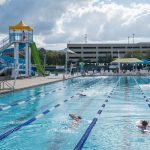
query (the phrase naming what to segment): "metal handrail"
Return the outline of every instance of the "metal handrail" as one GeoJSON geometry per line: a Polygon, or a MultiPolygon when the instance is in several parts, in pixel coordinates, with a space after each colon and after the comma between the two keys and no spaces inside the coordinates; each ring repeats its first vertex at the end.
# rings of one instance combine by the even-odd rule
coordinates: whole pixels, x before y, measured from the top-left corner
{"type": "Polygon", "coordinates": [[[6,90],[5,86],[7,86],[10,90],[14,91],[14,86],[12,85],[7,81],[1,81],[0,84],[0,90],[6,90]]]}
{"type": "Polygon", "coordinates": [[[7,37],[0,41],[0,45],[6,42],[7,41],[9,41],[9,37],[7,35],[7,37]]]}
{"type": "Polygon", "coordinates": [[[6,38],[0,41],[0,49],[5,47],[6,44],[7,46],[10,42],[9,41],[9,37],[6,37],[6,38]]]}
{"type": "Polygon", "coordinates": [[[7,47],[13,43],[17,42],[24,43],[29,42],[27,43],[32,43],[33,41],[33,34],[31,33],[24,33],[24,35],[21,33],[9,33],[9,36],[0,41],[0,50],[7,48],[7,47]]]}
{"type": "Polygon", "coordinates": [[[29,33],[23,33],[25,34],[19,33],[11,33],[9,34],[10,40],[9,38],[10,42],[29,42],[30,43],[31,42],[32,44],[33,40],[33,34],[29,33]]]}

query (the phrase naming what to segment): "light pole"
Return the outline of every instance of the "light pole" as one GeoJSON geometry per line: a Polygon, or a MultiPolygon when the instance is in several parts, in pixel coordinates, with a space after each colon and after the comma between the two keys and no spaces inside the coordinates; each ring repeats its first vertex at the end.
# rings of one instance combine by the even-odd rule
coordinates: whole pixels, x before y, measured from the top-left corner
{"type": "Polygon", "coordinates": [[[72,53],[76,53],[72,51],[68,48],[66,48],[62,50],[64,51],[66,56],[65,63],[65,72],[67,75],[67,70],[68,70],[67,66],[68,58],[68,52],[74,54],[72,53]]]}
{"type": "Polygon", "coordinates": [[[134,43],[134,38],[135,34],[133,34],[133,45],[134,43]]]}
{"type": "Polygon", "coordinates": [[[66,74],[67,76],[67,56],[68,58],[67,48],[65,49],[66,57],[65,66],[66,74]]]}
{"type": "Polygon", "coordinates": [[[132,59],[133,57],[133,52],[134,42],[134,38],[135,34],[133,34],[133,41],[132,52],[132,59]]]}
{"type": "MultiPolygon", "coordinates": [[[[118,63],[119,72],[120,74],[120,63],[118,63]]],[[[118,49],[118,61],[120,57],[119,51],[118,49]]]]}
{"type": "Polygon", "coordinates": [[[87,44],[87,34],[85,34],[85,44],[87,44]]]}
{"type": "Polygon", "coordinates": [[[129,46],[129,41],[130,37],[128,35],[128,44],[129,46]]]}
{"type": "Polygon", "coordinates": [[[45,72],[46,60],[46,52],[45,50],[44,59],[44,70],[45,72]]]}

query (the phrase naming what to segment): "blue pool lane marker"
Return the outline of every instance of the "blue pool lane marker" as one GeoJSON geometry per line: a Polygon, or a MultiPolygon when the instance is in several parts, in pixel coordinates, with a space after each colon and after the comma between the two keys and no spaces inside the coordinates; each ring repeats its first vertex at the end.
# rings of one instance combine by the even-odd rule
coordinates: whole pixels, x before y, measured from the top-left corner
{"type": "MultiPolygon", "coordinates": [[[[5,106],[1,108],[0,107],[0,112],[3,111],[7,110],[13,107],[25,104],[30,101],[36,100],[37,99],[34,95],[33,97],[29,97],[25,98],[25,100],[20,101],[9,105],[5,106]]],[[[64,87],[57,89],[56,89],[52,91],[40,93],[42,92],[40,92],[36,95],[38,95],[38,97],[42,97],[42,98],[49,94],[62,90],[64,89],[62,88],[67,88],[65,85],[64,87]]],[[[72,84],[74,85],[77,83],[72,84]]],[[[80,82],[81,83],[84,81],[80,82]]]]}
{"type": "MultiPolygon", "coordinates": [[[[4,139],[10,135],[14,132],[15,132],[24,127],[30,124],[39,119],[43,117],[50,112],[62,105],[66,102],[72,99],[73,98],[71,95],[70,99],[67,99],[60,103],[54,106],[49,109],[46,110],[40,114],[39,114],[36,116],[28,120],[14,128],[9,130],[6,132],[0,135],[0,141],[4,139]]],[[[92,86],[97,83],[98,80],[95,80],[88,83],[89,84],[94,84],[92,86]]],[[[77,92],[74,96],[74,97],[78,97],[77,92]]]]}
{"type": "MultiPolygon", "coordinates": [[[[106,104],[103,104],[101,107],[103,108],[99,110],[98,111],[96,115],[93,119],[91,123],[90,124],[81,138],[75,147],[74,150],[81,150],[83,147],[90,134],[98,119],[98,118],[102,112],[106,105],[106,104]]],[[[108,98],[104,101],[107,103],[108,101],[108,99],[110,99],[112,94],[113,94],[115,89],[116,89],[119,84],[119,80],[118,79],[117,83],[107,97],[108,98]]]]}
{"type": "Polygon", "coordinates": [[[142,89],[135,78],[133,76],[133,78],[139,89],[139,90],[141,93],[144,99],[148,104],[148,107],[150,107],[149,100],[149,98],[147,97],[142,89]]]}

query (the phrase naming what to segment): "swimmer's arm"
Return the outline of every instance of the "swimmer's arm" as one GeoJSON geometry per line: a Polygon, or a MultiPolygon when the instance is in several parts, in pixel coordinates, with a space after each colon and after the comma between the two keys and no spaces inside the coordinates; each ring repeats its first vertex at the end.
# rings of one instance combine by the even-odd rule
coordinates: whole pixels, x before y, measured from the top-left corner
{"type": "Polygon", "coordinates": [[[142,126],[140,121],[137,121],[136,124],[137,127],[141,128],[142,126]]]}
{"type": "Polygon", "coordinates": [[[140,128],[143,126],[139,124],[140,125],[135,125],[140,128]]]}

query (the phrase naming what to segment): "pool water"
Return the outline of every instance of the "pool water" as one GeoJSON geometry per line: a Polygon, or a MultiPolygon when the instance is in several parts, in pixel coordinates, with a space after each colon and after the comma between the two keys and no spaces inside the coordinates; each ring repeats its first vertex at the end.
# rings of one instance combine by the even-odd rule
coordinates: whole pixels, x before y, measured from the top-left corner
{"type": "Polygon", "coordinates": [[[150,107],[148,106],[149,102],[146,102],[137,84],[138,83],[143,91],[147,98],[150,98],[150,77],[104,77],[81,77],[68,80],[47,85],[28,89],[13,93],[6,94],[0,96],[0,117],[1,115],[0,124],[0,135],[2,135],[8,131],[18,126],[24,122],[40,114],[46,110],[52,108],[58,104],[61,106],[55,108],[50,112],[26,126],[23,126],[21,129],[14,132],[2,140],[0,142],[0,150],[70,150],[74,149],[94,117],[104,102],[106,98],[115,85],[119,82],[119,84],[103,111],[99,117],[97,122],[84,145],[82,149],[91,150],[146,150],[150,149],[149,140],[150,142],[150,133],[143,133],[135,126],[135,122],[139,120],[149,120],[150,107]],[[69,117],[70,112],[81,116],[82,118],[79,124],[75,124],[69,117]],[[29,99],[28,101],[20,105],[13,105],[26,100],[29,99]],[[77,94],[83,92],[87,96],[80,96],[77,94]],[[69,101],[62,103],[65,100],[69,101]],[[11,105],[13,107],[6,107],[11,105]],[[3,110],[4,107],[8,109],[3,110]],[[31,98],[35,98],[32,101],[31,98]]]}

